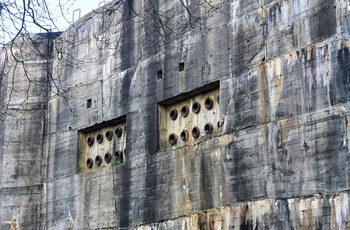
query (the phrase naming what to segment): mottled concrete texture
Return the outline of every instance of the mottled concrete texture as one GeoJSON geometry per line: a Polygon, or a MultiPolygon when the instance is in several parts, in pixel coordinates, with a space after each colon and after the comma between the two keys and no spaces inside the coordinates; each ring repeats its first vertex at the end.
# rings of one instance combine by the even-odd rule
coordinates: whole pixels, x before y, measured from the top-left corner
{"type": "MultiPolygon", "coordinates": [[[[350,129],[348,125],[350,106],[350,2],[346,0],[227,0],[217,9],[198,5],[196,1],[160,1],[115,1],[85,16],[57,38],[38,35],[16,39],[13,58],[8,47],[1,52],[1,71],[0,174],[0,229],[10,229],[11,220],[16,217],[17,229],[268,229],[350,229],[350,187],[349,151],[350,129]],[[220,99],[211,112],[202,113],[201,117],[192,116],[191,125],[210,123],[215,124],[213,133],[206,135],[201,132],[200,137],[185,144],[167,146],[168,135],[175,129],[178,134],[188,126],[186,122],[180,123],[184,128],[172,124],[166,112],[213,94],[220,99]],[[85,145],[85,135],[116,126],[120,122],[126,127],[123,164],[108,164],[90,169],[84,168],[84,156],[94,156],[85,145]]],[[[211,5],[220,4],[219,0],[212,0],[211,5]]],[[[109,148],[114,151],[116,147],[111,144],[109,148]]],[[[102,147],[94,147],[103,153],[102,147]]]]}

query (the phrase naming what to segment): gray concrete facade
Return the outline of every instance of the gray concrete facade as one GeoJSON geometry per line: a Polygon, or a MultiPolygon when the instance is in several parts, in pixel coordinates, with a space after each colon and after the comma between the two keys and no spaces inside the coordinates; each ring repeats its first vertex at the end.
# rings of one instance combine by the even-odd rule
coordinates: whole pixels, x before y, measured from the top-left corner
{"type": "Polygon", "coordinates": [[[1,87],[0,158],[0,229],[9,229],[15,217],[17,229],[324,229],[350,229],[349,145],[350,133],[348,125],[350,90],[349,20],[350,12],[350,1],[328,0],[303,1],[299,0],[236,0],[221,2],[217,0],[202,5],[187,1],[115,1],[83,17],[69,29],[60,34],[27,36],[16,39],[14,57],[8,47],[1,52],[1,87]],[[88,137],[120,126],[124,128],[123,141],[103,139],[104,146],[94,142],[94,151],[86,143],[88,137]],[[116,151],[117,146],[123,146],[123,161],[114,161],[90,168],[86,167],[87,156],[94,160],[97,154],[116,151]],[[195,101],[201,102],[201,112],[185,117],[179,114],[175,124],[168,114],[171,109],[188,105],[190,109],[195,101]],[[199,137],[180,142],[180,131],[190,130],[197,125],[201,129],[199,137]],[[206,110],[203,103],[208,97],[215,98],[213,108],[206,110]],[[213,132],[205,134],[202,124],[213,123],[213,132]],[[170,133],[177,134],[179,141],[172,145],[168,143],[170,133]]]}

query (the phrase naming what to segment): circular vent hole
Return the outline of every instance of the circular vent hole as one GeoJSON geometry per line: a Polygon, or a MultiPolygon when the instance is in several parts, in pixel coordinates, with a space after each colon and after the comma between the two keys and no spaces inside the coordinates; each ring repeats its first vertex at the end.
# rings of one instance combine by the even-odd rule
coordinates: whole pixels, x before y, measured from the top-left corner
{"type": "Polygon", "coordinates": [[[89,158],[88,158],[86,162],[86,167],[90,169],[93,167],[93,159],[89,158]]]}
{"type": "Polygon", "coordinates": [[[194,102],[192,106],[192,110],[195,114],[199,113],[200,109],[200,107],[201,107],[199,102],[194,102]]]}
{"type": "Polygon", "coordinates": [[[121,127],[117,127],[115,130],[115,133],[118,138],[120,138],[121,137],[123,133],[123,129],[121,127]]]}
{"type": "Polygon", "coordinates": [[[213,100],[212,99],[208,97],[205,101],[205,105],[206,109],[210,110],[211,108],[212,110],[213,104],[213,100]]]}
{"type": "Polygon", "coordinates": [[[188,140],[189,136],[189,134],[187,130],[183,130],[180,135],[182,140],[185,142],[188,140]]]}
{"type": "Polygon", "coordinates": [[[110,153],[106,153],[104,157],[104,159],[106,163],[110,163],[110,162],[112,158],[111,154],[110,153]]]}
{"type": "Polygon", "coordinates": [[[183,117],[187,117],[187,116],[189,113],[189,107],[186,105],[182,107],[181,110],[181,114],[183,117]]]}
{"type": "Polygon", "coordinates": [[[103,135],[102,134],[98,134],[96,138],[96,140],[98,143],[102,143],[103,139],[103,135]]]}
{"type": "Polygon", "coordinates": [[[169,144],[171,145],[175,145],[177,142],[177,135],[173,133],[169,135],[168,140],[169,144]]]}
{"type": "Polygon", "coordinates": [[[99,155],[98,154],[95,158],[95,164],[98,166],[100,166],[102,162],[102,157],[99,155]]]}
{"type": "Polygon", "coordinates": [[[122,158],[123,155],[121,151],[118,150],[114,152],[115,161],[119,161],[123,159],[122,158]]]}
{"type": "Polygon", "coordinates": [[[208,134],[212,133],[213,129],[213,125],[211,123],[207,123],[204,127],[205,133],[208,134]]]}
{"type": "Polygon", "coordinates": [[[91,147],[94,143],[94,139],[91,135],[89,138],[88,136],[87,142],[88,146],[90,146],[91,147]]]}
{"type": "Polygon", "coordinates": [[[193,127],[192,131],[192,135],[194,138],[198,138],[200,134],[200,129],[196,126],[194,127],[193,127]]]}
{"type": "Polygon", "coordinates": [[[110,130],[108,130],[105,135],[107,140],[110,141],[112,140],[113,136],[113,132],[110,130]]]}
{"type": "Polygon", "coordinates": [[[176,120],[178,116],[178,111],[176,109],[172,109],[174,110],[171,110],[170,114],[170,118],[173,120],[176,120]]]}

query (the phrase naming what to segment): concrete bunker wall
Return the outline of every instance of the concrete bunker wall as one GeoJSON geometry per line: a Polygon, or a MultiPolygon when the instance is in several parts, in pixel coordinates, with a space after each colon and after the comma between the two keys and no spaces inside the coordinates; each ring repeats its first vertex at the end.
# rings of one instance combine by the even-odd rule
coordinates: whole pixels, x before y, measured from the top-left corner
{"type": "MultiPolygon", "coordinates": [[[[350,206],[349,177],[349,129],[348,125],[350,70],[348,29],[349,5],[344,1],[267,1],[263,4],[253,0],[227,2],[222,8],[223,12],[203,17],[201,22],[209,27],[197,27],[184,32],[180,37],[171,34],[160,47],[158,32],[147,29],[145,21],[131,20],[133,12],[127,6],[113,13],[108,7],[99,9],[62,34],[63,39],[55,41],[56,52],[52,64],[53,79],[56,83],[48,104],[46,132],[43,153],[44,177],[36,184],[44,186],[40,190],[40,220],[31,222],[38,229],[112,229],[116,228],[155,229],[206,229],[231,228],[250,229],[257,228],[274,229],[307,228],[344,229],[350,226],[348,211],[350,206]],[[85,169],[87,137],[117,126],[120,122],[127,125],[123,144],[126,161],[85,169]],[[192,105],[198,100],[204,105],[207,97],[220,98],[214,106],[214,115],[202,114],[200,120],[193,116],[187,121],[201,127],[210,122],[214,127],[213,133],[200,136],[189,144],[168,142],[172,133],[180,137],[184,129],[168,123],[172,121],[170,114],[173,109],[181,110],[185,101],[192,105]],[[65,92],[64,96],[56,96],[57,88],[65,92]]],[[[187,13],[181,11],[181,2],[159,3],[158,8],[168,14],[177,9],[179,18],[187,13]]],[[[133,3],[135,11],[143,9],[144,1],[133,3]]],[[[36,202],[30,201],[29,207],[36,202]]]]}
{"type": "Polygon", "coordinates": [[[45,164],[46,158],[43,154],[45,128],[45,112],[47,104],[43,103],[49,94],[48,81],[48,72],[52,56],[52,41],[58,34],[45,35],[41,34],[19,36],[14,43],[12,53],[9,47],[2,47],[0,54],[0,110],[0,141],[0,229],[10,229],[11,223],[14,227],[16,222],[22,229],[26,226],[32,226],[35,228],[40,225],[40,215],[43,187],[43,183],[45,176],[45,164]]]}

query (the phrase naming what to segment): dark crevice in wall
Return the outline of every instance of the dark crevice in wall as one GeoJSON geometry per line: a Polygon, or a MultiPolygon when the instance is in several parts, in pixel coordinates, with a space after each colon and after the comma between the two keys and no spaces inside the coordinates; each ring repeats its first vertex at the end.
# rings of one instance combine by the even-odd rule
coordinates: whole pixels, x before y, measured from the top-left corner
{"type": "MultiPolygon", "coordinates": [[[[350,100],[350,89],[349,91],[350,85],[350,55],[349,48],[342,45],[341,49],[338,50],[336,54],[336,58],[334,60],[338,65],[333,76],[331,77],[329,85],[330,89],[330,102],[332,106],[336,105],[337,104],[345,103],[350,100]]],[[[332,51],[331,55],[335,55],[334,51],[333,53],[332,51]]]]}
{"type": "Polygon", "coordinates": [[[312,30],[310,31],[311,39],[313,43],[330,37],[336,34],[337,32],[337,20],[336,7],[335,0],[328,0],[323,4],[311,10],[309,19],[310,27],[312,30]]]}
{"type": "Polygon", "coordinates": [[[123,11],[122,20],[123,22],[121,34],[121,53],[120,51],[121,65],[119,71],[123,71],[128,69],[130,68],[135,64],[134,61],[135,52],[137,45],[135,45],[135,26],[134,17],[136,17],[135,13],[134,4],[134,0],[128,0],[123,6],[123,11]]]}
{"type": "MultiPolygon", "coordinates": [[[[135,208],[131,206],[135,198],[131,195],[133,194],[133,189],[138,186],[134,184],[135,178],[132,177],[132,173],[131,162],[127,162],[122,166],[121,170],[118,170],[118,167],[115,167],[115,170],[113,170],[113,178],[118,178],[118,180],[113,179],[113,185],[115,200],[115,208],[117,217],[117,221],[119,221],[119,226],[121,229],[126,228],[130,228],[131,224],[134,220],[131,219],[131,215],[130,211],[137,209],[137,203],[135,208]]],[[[126,130],[126,137],[130,137],[131,133],[130,128],[130,124],[126,130]]],[[[126,147],[126,155],[128,152],[131,144],[127,144],[126,147]]],[[[126,122],[128,125],[130,121],[131,122],[128,118],[126,122]]],[[[129,142],[130,138],[125,141],[129,142]]]]}
{"type": "Polygon", "coordinates": [[[201,206],[200,204],[200,209],[203,210],[214,208],[214,196],[219,194],[215,194],[216,191],[214,183],[214,175],[216,175],[214,171],[213,172],[213,167],[211,157],[207,154],[203,153],[201,153],[205,155],[199,159],[201,160],[200,164],[200,179],[199,183],[201,206]]]}

